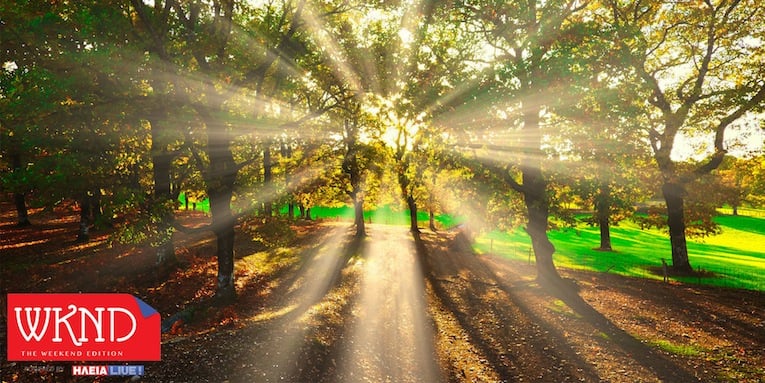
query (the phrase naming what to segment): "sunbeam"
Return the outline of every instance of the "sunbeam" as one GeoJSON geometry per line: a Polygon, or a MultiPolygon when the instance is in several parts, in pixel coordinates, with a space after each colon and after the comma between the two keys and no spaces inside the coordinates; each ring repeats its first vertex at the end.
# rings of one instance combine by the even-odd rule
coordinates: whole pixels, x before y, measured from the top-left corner
{"type": "Polygon", "coordinates": [[[364,257],[363,274],[358,308],[354,313],[355,318],[348,343],[340,370],[340,381],[353,382],[364,380],[383,382],[433,382],[441,380],[433,348],[433,329],[427,317],[422,272],[413,242],[403,227],[375,225],[370,228],[370,235],[364,257]]]}
{"type": "Polygon", "coordinates": [[[4,1],[0,7],[0,252],[0,278],[10,289],[7,308],[18,320],[8,321],[8,360],[0,360],[0,382],[63,380],[71,374],[48,362],[72,362],[71,378],[108,367],[134,367],[142,373],[122,380],[241,382],[435,382],[708,381],[756,381],[765,370],[762,294],[765,188],[765,0],[652,0],[648,1],[520,0],[153,0],[81,1],[4,1]],[[79,341],[40,330],[29,315],[56,315],[43,300],[56,299],[56,291],[132,295],[139,300],[131,334],[107,345],[141,350],[144,332],[163,347],[150,365],[122,365],[134,359],[79,360],[105,342],[88,342],[84,332],[111,325],[83,306],[79,341]]]}
{"type": "Polygon", "coordinates": [[[329,61],[329,67],[337,77],[347,83],[353,92],[362,92],[364,86],[357,71],[352,68],[352,65],[345,51],[338,42],[339,36],[333,36],[331,32],[326,29],[326,23],[322,22],[317,15],[318,11],[312,8],[311,4],[305,4],[308,9],[303,15],[303,20],[311,34],[312,38],[316,40],[317,45],[322,47],[326,52],[326,56],[329,61]]]}
{"type": "MultiPolygon", "coordinates": [[[[326,321],[339,314],[327,313],[340,309],[336,306],[347,304],[348,294],[354,290],[352,281],[342,282],[354,272],[354,265],[351,261],[358,251],[359,243],[348,237],[346,227],[337,224],[321,243],[299,254],[302,260],[295,274],[281,281],[275,287],[279,301],[274,310],[264,313],[259,313],[246,322],[256,325],[262,322],[265,327],[259,330],[267,335],[266,344],[255,344],[251,356],[260,359],[254,361],[258,381],[273,382],[295,380],[301,373],[301,350],[306,344],[327,335],[323,333],[330,324],[326,321]],[[351,283],[350,287],[342,284],[351,283]]],[[[326,342],[335,342],[331,339],[326,342]]]]}

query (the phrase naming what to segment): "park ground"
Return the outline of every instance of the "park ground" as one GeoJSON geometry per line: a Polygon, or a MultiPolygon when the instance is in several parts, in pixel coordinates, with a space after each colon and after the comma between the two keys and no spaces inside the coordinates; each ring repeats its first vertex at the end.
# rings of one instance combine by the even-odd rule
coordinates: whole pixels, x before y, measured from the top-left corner
{"type": "MultiPolygon", "coordinates": [[[[236,251],[237,302],[227,305],[213,304],[215,270],[214,243],[211,234],[175,234],[178,262],[171,267],[157,268],[149,248],[110,242],[109,230],[95,231],[89,244],[74,243],[78,216],[68,211],[32,211],[33,227],[15,228],[13,209],[4,203],[0,212],[0,248],[2,287],[1,337],[6,336],[6,294],[10,292],[127,292],[143,299],[162,314],[168,327],[162,338],[162,362],[145,363],[147,373],[136,382],[673,382],[765,382],[765,294],[755,291],[693,285],[562,269],[566,283],[560,288],[538,286],[533,265],[492,254],[478,254],[460,231],[423,232],[415,237],[400,226],[369,225],[367,238],[355,239],[347,222],[298,222],[291,227],[297,235],[290,243],[269,247],[253,238],[251,228],[239,227],[236,251]]],[[[2,382],[121,382],[127,379],[72,377],[69,368],[46,375],[29,368],[30,363],[12,363],[2,354],[2,382]]],[[[182,213],[186,225],[201,225],[208,219],[203,213],[182,213]]]]}

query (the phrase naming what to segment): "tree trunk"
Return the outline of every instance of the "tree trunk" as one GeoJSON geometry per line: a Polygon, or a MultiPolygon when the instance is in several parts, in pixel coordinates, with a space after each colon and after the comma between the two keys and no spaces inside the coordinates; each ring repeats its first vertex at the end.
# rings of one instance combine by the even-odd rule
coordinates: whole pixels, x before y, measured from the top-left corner
{"type": "MultiPolygon", "coordinates": [[[[288,200],[288,207],[287,211],[289,220],[294,220],[295,218],[294,214],[295,212],[294,192],[292,190],[292,170],[288,168],[289,169],[285,169],[284,177],[285,179],[285,190],[287,194],[288,200]]],[[[283,159],[291,159],[293,151],[291,147],[284,142],[281,143],[280,154],[283,159]]]]}
{"type": "Polygon", "coordinates": [[[549,211],[545,194],[545,185],[544,181],[539,182],[542,176],[540,171],[523,171],[524,188],[528,190],[524,193],[525,204],[527,208],[528,216],[528,220],[527,231],[531,239],[537,267],[537,279],[544,282],[554,282],[561,279],[554,265],[552,257],[555,250],[554,246],[550,241],[547,234],[549,211]]]}
{"type": "Polygon", "coordinates": [[[306,219],[306,210],[305,206],[301,203],[302,204],[298,204],[299,216],[302,219],[306,219]]]}
{"type": "Polygon", "coordinates": [[[234,219],[231,213],[230,205],[232,196],[232,185],[226,185],[208,190],[210,198],[210,209],[212,217],[212,229],[216,237],[217,248],[216,249],[216,257],[218,265],[216,296],[225,300],[235,297],[233,269],[234,269],[234,241],[235,237],[234,226],[234,219]]]}
{"type": "Polygon", "coordinates": [[[733,205],[732,208],[732,215],[734,216],[738,216],[738,205],[733,205]]]}
{"type": "Polygon", "coordinates": [[[25,201],[25,193],[14,193],[14,198],[17,214],[17,227],[24,227],[32,225],[29,219],[25,201]]]}
{"type": "Polygon", "coordinates": [[[80,217],[79,228],[77,238],[77,243],[84,243],[89,241],[89,229],[90,223],[91,203],[91,199],[88,192],[83,192],[80,201],[80,217]]]}
{"type": "Polygon", "coordinates": [[[609,183],[602,183],[599,194],[596,200],[596,212],[598,224],[600,231],[600,246],[599,250],[608,251],[612,251],[612,247],[610,233],[611,198],[610,187],[609,183]]]}
{"type": "Polygon", "coordinates": [[[309,221],[312,220],[311,215],[311,208],[305,208],[305,214],[304,219],[309,221]]]}
{"type": "Polygon", "coordinates": [[[234,282],[234,250],[235,234],[233,222],[233,218],[229,218],[229,223],[222,222],[220,226],[215,230],[216,242],[217,246],[216,251],[218,265],[217,286],[216,296],[224,301],[228,301],[232,300],[236,297],[234,282]]]}
{"type": "Polygon", "coordinates": [[[356,233],[355,235],[358,239],[366,236],[363,205],[364,205],[363,198],[360,192],[355,192],[353,197],[354,201],[354,222],[356,229],[356,233]]]}
{"type": "Polygon", "coordinates": [[[667,208],[667,215],[672,255],[672,267],[674,271],[684,273],[692,272],[692,268],[689,261],[685,232],[684,209],[684,202],[685,190],[683,185],[672,182],[668,182],[664,184],[662,189],[667,208]]]}
{"type": "Polygon", "coordinates": [[[600,235],[600,245],[599,250],[606,251],[613,251],[611,242],[610,231],[610,223],[608,217],[603,215],[599,213],[598,219],[599,223],[600,235]]]}
{"type": "Polygon", "coordinates": [[[416,202],[411,193],[407,198],[407,204],[409,209],[410,215],[410,233],[421,233],[418,226],[417,213],[417,207],[416,202]]]}
{"type": "Polygon", "coordinates": [[[343,172],[348,175],[351,188],[347,195],[352,199],[354,206],[354,224],[356,228],[356,238],[362,238],[366,236],[364,217],[363,212],[364,196],[362,190],[362,170],[357,157],[359,149],[358,136],[358,126],[347,119],[344,123],[344,127],[346,134],[345,142],[346,150],[342,165],[343,172]]]}
{"type": "Polygon", "coordinates": [[[435,202],[436,204],[434,193],[435,188],[437,179],[437,174],[435,171],[432,175],[432,189],[429,195],[429,227],[431,231],[436,232],[437,230],[435,223],[435,202]]]}
{"type": "MultiPolygon", "coordinates": [[[[271,156],[271,147],[270,142],[266,141],[264,144],[264,148],[263,150],[264,156],[263,160],[264,164],[264,190],[271,190],[272,178],[273,178],[272,171],[273,166],[271,156]]],[[[273,197],[268,192],[263,203],[264,207],[263,212],[265,217],[269,218],[272,217],[272,201],[273,197]]]]}
{"type": "Polygon", "coordinates": [[[234,264],[235,220],[231,210],[231,203],[238,170],[230,147],[232,139],[224,124],[218,122],[203,109],[201,113],[208,131],[208,146],[209,168],[206,172],[206,181],[210,205],[212,230],[216,237],[216,257],[218,265],[216,298],[223,302],[231,302],[235,297],[234,274],[234,264]]]}
{"type": "Polygon", "coordinates": [[[539,109],[533,107],[529,107],[524,110],[523,123],[524,146],[528,148],[522,162],[523,195],[528,214],[528,224],[526,229],[531,239],[537,267],[537,279],[541,282],[557,282],[561,279],[554,265],[552,257],[555,249],[548,237],[547,233],[549,214],[549,203],[546,193],[546,183],[541,170],[541,159],[544,155],[541,149],[541,133],[539,129],[539,109]]]}
{"type": "MultiPolygon", "coordinates": [[[[172,241],[172,231],[171,224],[173,211],[168,205],[172,200],[171,175],[171,169],[172,155],[167,152],[167,147],[162,141],[162,133],[160,124],[157,118],[150,119],[152,139],[151,152],[153,170],[154,192],[154,203],[164,205],[160,212],[159,222],[157,228],[159,237],[155,249],[156,263],[157,265],[172,263],[176,261],[173,242],[172,241]]],[[[188,195],[186,195],[186,210],[188,210],[188,195]]]]}
{"type": "Polygon", "coordinates": [[[96,188],[91,195],[91,210],[93,223],[96,228],[102,227],[111,224],[110,219],[108,222],[104,217],[103,212],[101,204],[102,200],[102,194],[100,188],[96,188]]]}
{"type": "MultiPolygon", "coordinates": [[[[18,191],[14,193],[14,198],[17,214],[17,226],[22,227],[32,225],[28,217],[28,213],[25,201],[25,193],[18,191]]],[[[15,172],[21,172],[22,170],[21,156],[16,153],[11,154],[13,170],[15,172]]]]}
{"type": "Polygon", "coordinates": [[[410,232],[415,233],[420,233],[417,221],[417,209],[416,202],[410,190],[411,181],[406,174],[406,170],[409,165],[408,161],[402,161],[403,153],[401,150],[396,157],[398,164],[398,173],[397,177],[401,192],[402,197],[406,202],[409,209],[410,219],[410,232]]]}

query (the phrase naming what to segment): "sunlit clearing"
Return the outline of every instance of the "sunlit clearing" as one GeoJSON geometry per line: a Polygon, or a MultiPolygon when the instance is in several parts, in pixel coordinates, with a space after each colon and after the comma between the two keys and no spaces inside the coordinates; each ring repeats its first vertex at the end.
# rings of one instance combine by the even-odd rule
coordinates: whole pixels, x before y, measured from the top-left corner
{"type": "Polygon", "coordinates": [[[340,371],[343,381],[404,382],[434,382],[440,380],[433,347],[433,329],[426,317],[426,308],[423,276],[413,241],[405,228],[395,226],[371,225],[368,246],[364,254],[366,261],[364,266],[359,309],[352,314],[356,317],[340,371]]]}

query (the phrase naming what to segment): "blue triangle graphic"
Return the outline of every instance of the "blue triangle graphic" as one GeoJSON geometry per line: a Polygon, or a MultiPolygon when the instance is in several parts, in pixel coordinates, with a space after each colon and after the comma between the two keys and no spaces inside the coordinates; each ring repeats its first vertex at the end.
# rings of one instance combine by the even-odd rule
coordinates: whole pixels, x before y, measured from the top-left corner
{"type": "Polygon", "coordinates": [[[138,305],[141,312],[144,318],[147,318],[157,313],[157,311],[152,307],[140,299],[134,296],[133,297],[138,305]]]}

